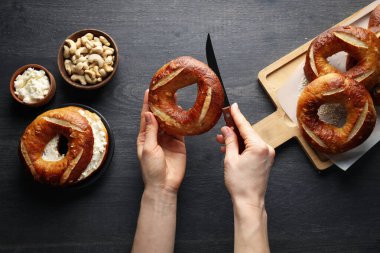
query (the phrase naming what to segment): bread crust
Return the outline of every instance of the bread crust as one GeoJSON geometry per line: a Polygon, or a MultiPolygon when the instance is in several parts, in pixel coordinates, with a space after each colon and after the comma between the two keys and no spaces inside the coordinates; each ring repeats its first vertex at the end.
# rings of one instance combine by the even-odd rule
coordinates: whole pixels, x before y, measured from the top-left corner
{"type": "MultiPolygon", "coordinates": [[[[371,13],[369,20],[368,29],[375,33],[376,37],[379,38],[380,38],[380,5],[378,5],[371,13]]],[[[380,82],[376,84],[372,92],[373,102],[374,100],[375,105],[380,105],[380,82]]]]}
{"type": "MultiPolygon", "coordinates": [[[[93,156],[94,138],[91,126],[86,118],[79,113],[79,110],[86,110],[79,107],[71,106],[62,108],[50,110],[38,116],[25,130],[20,140],[20,149],[21,157],[30,172],[36,181],[55,186],[65,186],[77,183],[78,179],[90,162],[93,156]],[[61,135],[68,139],[68,148],[67,152],[63,158],[57,161],[47,161],[43,159],[43,154],[47,143],[56,135],[61,135]]],[[[108,148],[108,133],[107,135],[107,150],[108,148]]]]}
{"type": "Polygon", "coordinates": [[[356,64],[351,63],[347,71],[342,74],[364,85],[368,90],[372,90],[375,84],[378,84],[380,72],[379,66],[380,54],[380,43],[375,34],[367,29],[353,26],[343,26],[339,27],[333,28],[321,34],[312,42],[307,51],[304,69],[305,74],[309,82],[310,82],[320,76],[330,73],[342,73],[333,66],[329,64],[327,58],[338,52],[343,51],[347,52],[352,57],[356,60],[356,64]]]}
{"type": "Polygon", "coordinates": [[[157,71],[153,77],[150,84],[149,99],[149,105],[150,109],[158,121],[160,126],[165,132],[175,135],[197,135],[209,131],[217,122],[222,112],[222,108],[224,101],[224,94],[219,80],[215,73],[205,64],[189,56],[184,56],[175,59],[166,64],[157,71]],[[184,110],[177,105],[174,96],[177,90],[195,83],[197,83],[198,87],[197,98],[193,107],[188,110],[184,110]]]}
{"type": "Polygon", "coordinates": [[[371,13],[369,20],[368,27],[370,29],[376,28],[375,29],[380,27],[380,5],[378,5],[371,13]]]}
{"type": "MultiPolygon", "coordinates": [[[[380,36],[380,5],[379,5],[371,12],[370,19],[369,17],[368,29],[373,32],[376,36],[378,39],[380,36]]],[[[379,81],[374,87],[372,90],[370,90],[373,100],[374,104],[379,106],[380,104],[380,79],[379,81]]],[[[355,66],[358,62],[357,60],[349,55],[348,54],[346,64],[346,68],[347,70],[355,66]]]]}
{"type": "Polygon", "coordinates": [[[315,149],[321,152],[329,154],[335,154],[344,152],[357,146],[364,142],[370,135],[375,127],[376,119],[376,114],[372,99],[365,87],[352,79],[336,73],[331,73],[318,78],[305,87],[299,98],[297,108],[297,117],[300,130],[303,136],[311,145],[315,149]],[[318,110],[321,105],[329,103],[337,103],[341,104],[345,107],[347,114],[346,123],[341,127],[337,127],[320,120],[318,114],[318,110]]]}

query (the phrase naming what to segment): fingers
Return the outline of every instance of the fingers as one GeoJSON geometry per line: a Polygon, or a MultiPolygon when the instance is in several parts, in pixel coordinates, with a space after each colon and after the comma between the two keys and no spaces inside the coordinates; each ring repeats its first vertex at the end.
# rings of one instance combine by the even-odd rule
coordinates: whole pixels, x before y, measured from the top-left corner
{"type": "Polygon", "coordinates": [[[154,116],[151,112],[146,112],[144,113],[145,125],[145,135],[144,150],[151,150],[155,148],[156,148],[157,144],[158,124],[154,116]]]}
{"type": "Polygon", "coordinates": [[[237,137],[234,131],[230,128],[226,126],[221,128],[221,131],[224,138],[225,145],[225,149],[226,155],[225,159],[233,159],[239,155],[239,153],[237,137]]]}
{"type": "Polygon", "coordinates": [[[224,138],[222,134],[218,134],[216,137],[216,141],[223,146],[220,147],[220,152],[224,153],[226,152],[226,148],[225,144],[224,146],[225,142],[224,138]]]}
{"type": "Polygon", "coordinates": [[[139,133],[140,133],[144,132],[145,128],[145,118],[144,114],[149,111],[148,99],[149,93],[149,89],[148,89],[146,90],[145,90],[143,103],[141,112],[140,129],[139,133]]]}
{"type": "Polygon", "coordinates": [[[260,137],[253,129],[251,125],[240,111],[236,102],[231,107],[231,114],[236,125],[241,135],[245,142],[247,149],[249,145],[256,144],[266,144],[260,137]]]}
{"type": "Polygon", "coordinates": [[[216,141],[220,144],[224,145],[225,143],[223,135],[219,134],[216,136],[216,141]]]}
{"type": "Polygon", "coordinates": [[[145,119],[145,115],[144,117],[145,112],[149,111],[148,101],[149,89],[147,89],[144,94],[143,104],[142,107],[140,121],[140,126],[139,133],[137,139],[137,151],[139,159],[140,159],[142,155],[142,151],[145,140],[145,119]]]}

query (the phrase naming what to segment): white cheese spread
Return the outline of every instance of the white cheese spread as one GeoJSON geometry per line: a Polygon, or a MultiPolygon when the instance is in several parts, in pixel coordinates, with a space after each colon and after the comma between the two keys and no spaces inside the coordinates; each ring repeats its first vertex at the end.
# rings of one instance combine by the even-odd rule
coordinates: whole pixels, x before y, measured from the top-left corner
{"type": "Polygon", "coordinates": [[[95,119],[91,117],[83,110],[79,110],[79,113],[86,118],[90,125],[92,129],[94,138],[93,153],[92,158],[86,169],[84,170],[78,180],[79,181],[85,178],[95,171],[99,166],[101,162],[102,162],[106,152],[106,144],[107,146],[106,134],[104,131],[104,126],[100,118],[96,115],[97,119],[95,119]]]}
{"type": "Polygon", "coordinates": [[[60,154],[58,150],[59,135],[57,135],[51,139],[46,145],[44,150],[43,153],[42,159],[46,161],[58,161],[64,158],[66,156],[61,154],[60,154]]]}
{"type": "Polygon", "coordinates": [[[15,93],[23,102],[28,103],[35,103],[45,98],[48,93],[50,89],[50,83],[48,78],[44,70],[36,70],[32,68],[29,68],[21,74],[17,76],[14,83],[15,93]]]}

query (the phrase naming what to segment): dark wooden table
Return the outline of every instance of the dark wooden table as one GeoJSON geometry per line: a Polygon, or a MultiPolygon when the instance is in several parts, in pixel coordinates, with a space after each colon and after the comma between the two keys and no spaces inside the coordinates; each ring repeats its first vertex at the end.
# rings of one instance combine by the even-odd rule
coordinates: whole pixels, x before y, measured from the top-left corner
{"type": "MultiPolygon", "coordinates": [[[[364,0],[356,1],[345,0],[327,1],[320,0],[290,1],[199,1],[111,1],[92,1],[1,1],[0,6],[0,140],[0,252],[129,252],[132,244],[143,186],[136,154],[135,143],[143,94],[156,70],[169,60],[182,55],[190,55],[205,62],[205,44],[207,33],[211,33],[223,78],[231,101],[236,101],[249,120],[254,123],[272,112],[274,108],[257,80],[257,73],[263,68],[329,27],[370,3],[364,0]],[[18,140],[25,127],[40,113],[48,109],[69,102],[82,103],[96,108],[107,118],[115,134],[116,148],[112,163],[105,175],[93,186],[76,192],[55,193],[38,188],[25,174],[17,154],[18,140]],[[64,38],[76,30],[92,27],[106,31],[116,40],[120,50],[120,64],[117,74],[108,86],[95,92],[82,92],[69,87],[59,75],[56,62],[57,51],[64,38]],[[57,92],[53,101],[41,109],[27,109],[13,102],[7,86],[12,74],[18,67],[28,63],[39,63],[51,70],[57,81],[57,92]]],[[[380,252],[380,186],[379,145],[375,146],[346,173],[334,167],[322,174],[318,174],[296,141],[292,140],[277,149],[277,158],[271,174],[267,194],[267,206],[270,244],[273,252],[380,252]]],[[[179,196],[176,242],[176,252],[233,252],[233,217],[230,199],[223,182],[223,156],[219,152],[214,137],[224,123],[221,119],[216,127],[204,135],[187,138],[188,161],[186,174],[179,196]]],[[[180,104],[190,107],[195,99],[196,85],[180,91],[180,104]]]]}

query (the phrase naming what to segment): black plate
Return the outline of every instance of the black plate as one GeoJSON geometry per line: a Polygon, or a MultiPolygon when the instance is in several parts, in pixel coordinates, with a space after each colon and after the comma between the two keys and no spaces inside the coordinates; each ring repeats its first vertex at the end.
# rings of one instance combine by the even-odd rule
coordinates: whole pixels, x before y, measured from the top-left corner
{"type": "Polygon", "coordinates": [[[100,168],[99,168],[89,176],[81,181],[75,184],[67,186],[61,187],[56,187],[45,184],[35,182],[42,187],[47,188],[59,191],[64,190],[64,191],[69,190],[76,190],[81,189],[87,187],[91,185],[95,182],[103,175],[110,165],[113,155],[115,147],[114,142],[114,136],[111,128],[109,124],[102,114],[93,108],[86,105],[75,103],[68,103],[57,107],[51,108],[49,110],[61,108],[69,106],[75,106],[80,107],[89,111],[97,114],[101,119],[108,132],[108,151],[106,155],[105,161],[103,163],[100,168]]]}

